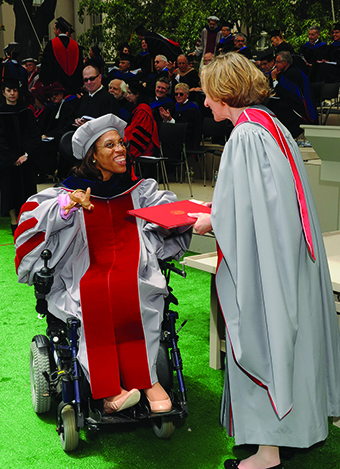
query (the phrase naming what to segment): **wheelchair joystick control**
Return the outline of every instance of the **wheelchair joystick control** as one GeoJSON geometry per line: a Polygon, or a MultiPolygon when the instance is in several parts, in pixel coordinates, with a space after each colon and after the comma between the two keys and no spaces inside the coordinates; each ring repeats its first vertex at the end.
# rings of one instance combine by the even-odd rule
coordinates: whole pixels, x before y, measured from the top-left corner
{"type": "Polygon", "coordinates": [[[51,251],[47,249],[44,249],[39,257],[44,261],[44,265],[39,271],[34,274],[33,282],[35,289],[35,294],[37,301],[36,309],[38,313],[44,316],[48,312],[47,307],[47,303],[45,297],[50,291],[53,284],[54,279],[53,275],[55,270],[48,267],[48,261],[51,259],[52,255],[51,251]]]}

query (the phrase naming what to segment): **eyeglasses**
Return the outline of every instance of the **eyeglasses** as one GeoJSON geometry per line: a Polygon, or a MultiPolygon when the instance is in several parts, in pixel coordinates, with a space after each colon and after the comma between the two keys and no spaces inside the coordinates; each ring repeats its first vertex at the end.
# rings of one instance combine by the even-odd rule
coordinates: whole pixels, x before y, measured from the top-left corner
{"type": "Polygon", "coordinates": [[[156,60],[153,62],[156,64],[160,63],[160,61],[156,60]]]}
{"type": "Polygon", "coordinates": [[[184,96],[184,93],[182,92],[177,92],[176,91],[175,96],[184,96]]]}
{"type": "Polygon", "coordinates": [[[86,83],[89,81],[93,82],[100,74],[96,74],[98,75],[87,78],[83,78],[83,82],[86,83]]]}
{"type": "Polygon", "coordinates": [[[100,146],[97,146],[97,148],[103,148],[111,150],[116,150],[120,147],[125,148],[126,146],[124,141],[121,141],[117,143],[111,142],[109,142],[104,145],[100,146]]]}

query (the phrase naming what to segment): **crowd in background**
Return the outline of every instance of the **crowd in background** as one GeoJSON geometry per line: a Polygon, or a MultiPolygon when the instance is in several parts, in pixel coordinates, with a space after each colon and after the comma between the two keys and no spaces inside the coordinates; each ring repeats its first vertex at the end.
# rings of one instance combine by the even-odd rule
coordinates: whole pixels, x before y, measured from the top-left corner
{"type": "Polygon", "coordinates": [[[147,30],[141,24],[134,30],[140,41],[140,53],[133,55],[129,42],[121,45],[116,62],[105,64],[99,45],[94,45],[86,52],[71,36],[74,28],[60,16],[54,26],[55,37],[47,43],[39,64],[37,58],[22,58],[20,43],[10,43],[5,49],[5,58],[2,63],[2,93],[3,105],[0,109],[0,164],[1,216],[10,215],[14,231],[21,204],[36,190],[36,184],[57,173],[60,179],[65,178],[75,162],[60,155],[59,143],[63,135],[79,127],[89,120],[110,113],[117,115],[127,122],[125,136],[129,141],[132,158],[160,154],[159,125],[183,122],[188,123],[186,141],[189,152],[198,148],[201,141],[203,120],[212,116],[210,109],[204,106],[205,97],[200,85],[200,70],[217,55],[235,51],[253,62],[268,78],[273,94],[267,104],[296,139],[301,132],[300,125],[304,123],[318,123],[311,83],[320,82],[332,83],[340,81],[340,23],[334,24],[332,33],[333,43],[327,44],[321,40],[319,27],[315,25],[309,28],[309,41],[296,51],[285,40],[278,29],[268,33],[272,46],[256,53],[248,47],[245,34],[233,32],[233,24],[210,15],[207,26],[199,34],[195,49],[191,54],[184,55],[179,44],[147,30]],[[19,194],[11,194],[19,186],[19,194]],[[25,182],[29,173],[29,188],[25,182]],[[15,100],[9,95],[14,91],[15,100]],[[8,128],[16,129],[11,134],[8,128]]]}

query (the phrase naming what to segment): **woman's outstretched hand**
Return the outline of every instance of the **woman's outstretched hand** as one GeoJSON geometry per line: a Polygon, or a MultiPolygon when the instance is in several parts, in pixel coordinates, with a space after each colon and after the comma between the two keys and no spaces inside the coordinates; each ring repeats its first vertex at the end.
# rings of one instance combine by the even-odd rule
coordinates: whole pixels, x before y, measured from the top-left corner
{"type": "Polygon", "coordinates": [[[66,216],[72,208],[77,205],[81,206],[86,209],[90,211],[94,209],[94,206],[90,201],[91,188],[87,188],[86,192],[80,189],[78,189],[73,192],[69,194],[70,202],[65,206],[63,208],[65,212],[66,216]]]}

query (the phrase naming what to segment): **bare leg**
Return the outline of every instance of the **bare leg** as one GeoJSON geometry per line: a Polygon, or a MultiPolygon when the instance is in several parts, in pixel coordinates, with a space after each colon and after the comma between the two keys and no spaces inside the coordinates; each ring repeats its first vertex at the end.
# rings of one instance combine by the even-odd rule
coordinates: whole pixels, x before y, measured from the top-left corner
{"type": "Polygon", "coordinates": [[[238,465],[239,469],[268,469],[276,466],[280,464],[279,448],[275,446],[259,446],[258,452],[254,455],[246,459],[241,461],[238,465]]]}
{"type": "Polygon", "coordinates": [[[15,209],[11,209],[9,212],[10,217],[11,219],[11,223],[12,225],[16,225],[17,223],[17,218],[15,209]]]}

